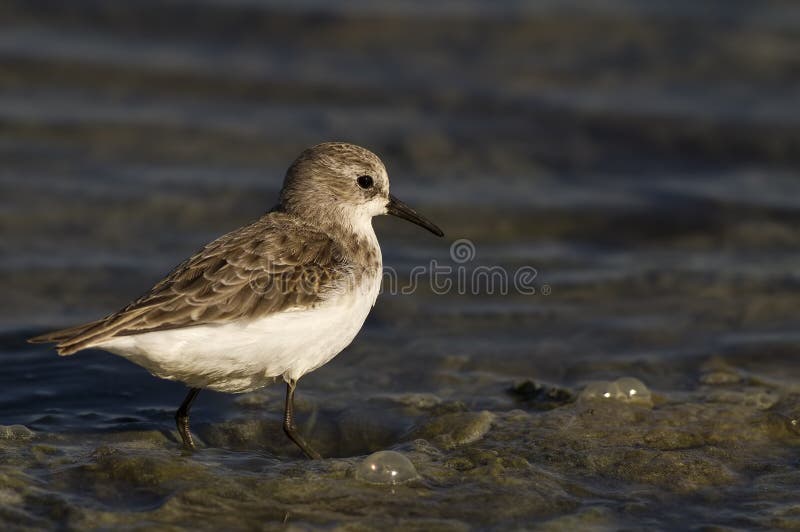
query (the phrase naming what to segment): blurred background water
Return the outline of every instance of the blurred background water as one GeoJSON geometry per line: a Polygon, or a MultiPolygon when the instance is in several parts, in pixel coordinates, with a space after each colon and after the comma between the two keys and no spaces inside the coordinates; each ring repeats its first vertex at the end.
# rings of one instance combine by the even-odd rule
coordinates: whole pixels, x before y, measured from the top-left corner
{"type": "Polygon", "coordinates": [[[475,527],[606,528],[800,527],[797,424],[800,413],[797,313],[800,305],[797,247],[800,237],[800,4],[791,0],[414,2],[199,0],[116,2],[4,1],[0,7],[0,253],[0,426],[21,426],[0,431],[0,521],[4,529],[75,528],[374,527],[457,530],[475,527]],[[281,386],[238,397],[204,392],[193,410],[193,426],[204,448],[192,457],[180,454],[171,419],[186,390],[111,355],[93,350],[67,359],[23,340],[39,331],[95,319],[128,303],[205,242],[259,216],[274,204],[286,167],[303,148],[328,139],[362,143],[384,158],[397,195],[444,227],[446,242],[393,218],[375,220],[386,263],[404,279],[419,265],[535,267],[535,293],[434,293],[425,282],[412,295],[384,294],[354,344],[331,363],[304,378],[299,390],[301,426],[329,460],[315,464],[302,460],[280,431],[281,386]],[[352,473],[364,454],[383,449],[404,451],[420,472],[420,480],[393,489],[364,485],[352,473]],[[640,378],[653,392],[653,405],[573,400],[588,382],[626,376],[640,378]],[[464,264],[452,261],[450,244],[468,238],[476,252],[464,264]]]}

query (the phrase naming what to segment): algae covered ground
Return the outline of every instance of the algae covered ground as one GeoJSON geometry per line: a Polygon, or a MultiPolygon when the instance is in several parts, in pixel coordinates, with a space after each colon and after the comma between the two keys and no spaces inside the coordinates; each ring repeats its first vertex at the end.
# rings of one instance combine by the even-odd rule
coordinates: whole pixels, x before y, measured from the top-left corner
{"type": "MultiPolygon", "coordinates": [[[[314,463],[301,457],[280,431],[281,392],[277,387],[231,399],[214,394],[210,401],[220,412],[211,416],[200,400],[195,432],[201,443],[198,453],[181,452],[171,423],[172,409],[164,400],[156,407],[150,391],[156,387],[172,394],[171,385],[153,386],[132,394],[123,392],[146,378],[143,372],[99,354],[88,356],[92,375],[102,382],[130,372],[131,384],[91,395],[107,397],[88,412],[73,398],[66,407],[36,409],[29,402],[16,408],[37,431],[18,423],[0,430],[0,496],[2,521],[14,529],[66,528],[236,528],[329,527],[350,529],[393,528],[428,530],[463,530],[475,528],[536,527],[544,530],[671,528],[695,527],[794,528],[798,518],[796,498],[800,395],[776,379],[760,377],[715,359],[695,369],[694,383],[670,392],[655,392],[650,402],[577,397],[574,390],[524,381],[513,383],[492,370],[492,363],[462,358],[458,369],[446,358],[429,364],[420,389],[438,389],[443,393],[385,392],[379,384],[366,382],[378,364],[349,364],[332,374],[349,382],[364,379],[363,385],[334,386],[323,370],[300,405],[301,428],[328,458],[314,463]],[[355,473],[372,450],[391,449],[408,457],[418,477],[405,482],[367,483],[355,473]]],[[[619,364],[653,375],[670,372],[670,368],[640,362],[619,364]]],[[[27,352],[14,357],[10,369],[23,376],[31,358],[44,358],[27,352]]],[[[382,377],[402,383],[403,369],[386,368],[382,377]]],[[[425,357],[408,355],[414,365],[425,357]]]]}

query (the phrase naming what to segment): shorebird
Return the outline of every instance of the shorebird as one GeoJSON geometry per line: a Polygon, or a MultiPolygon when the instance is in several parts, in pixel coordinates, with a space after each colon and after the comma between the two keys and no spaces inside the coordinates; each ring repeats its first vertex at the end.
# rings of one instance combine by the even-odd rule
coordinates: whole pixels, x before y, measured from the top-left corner
{"type": "Polygon", "coordinates": [[[366,148],[344,143],[323,143],[304,150],[288,169],[277,206],[257,220],[216,239],[188,258],[143,296],[116,312],[96,321],[31,338],[32,343],[55,343],[59,355],[70,355],[90,347],[120,355],[141,366],[157,377],[184,382],[190,389],[175,416],[178,432],[186,449],[196,448],[189,427],[189,412],[201,388],[240,394],[257,389],[282,377],[286,384],[283,430],[308,458],[322,458],[297,431],[294,420],[294,394],[299,378],[330,361],[352,342],[376,301],[382,278],[382,255],[371,218],[388,213],[416,223],[440,237],[444,234],[435,224],[389,194],[389,178],[381,159],[366,148]]]}

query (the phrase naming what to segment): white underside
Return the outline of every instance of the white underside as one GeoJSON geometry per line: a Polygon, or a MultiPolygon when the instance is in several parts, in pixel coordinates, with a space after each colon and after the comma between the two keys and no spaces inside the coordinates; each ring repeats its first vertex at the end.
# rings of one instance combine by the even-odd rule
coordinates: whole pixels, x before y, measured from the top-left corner
{"type": "Polygon", "coordinates": [[[372,286],[365,286],[352,292],[343,294],[312,309],[286,311],[249,321],[239,321],[226,324],[196,326],[113,338],[97,345],[101,349],[123,356],[161,378],[182,381],[191,387],[206,388],[227,392],[247,392],[274,382],[275,378],[296,379],[328,362],[350,344],[362,326],[374,302],[378,291],[372,286]]]}

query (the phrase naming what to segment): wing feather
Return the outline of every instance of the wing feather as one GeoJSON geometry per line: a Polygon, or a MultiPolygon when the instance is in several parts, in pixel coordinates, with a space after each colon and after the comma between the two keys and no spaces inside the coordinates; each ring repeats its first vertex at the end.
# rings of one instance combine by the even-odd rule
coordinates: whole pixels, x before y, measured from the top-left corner
{"type": "Polygon", "coordinates": [[[255,222],[215,240],[177,267],[147,293],[121,310],[93,323],[43,335],[31,340],[42,342],[55,341],[60,354],[70,354],[113,337],[184,327],[233,321],[264,316],[274,312],[315,305],[325,300],[328,294],[338,286],[351,271],[340,245],[328,235],[285,213],[273,211],[255,222]]]}

